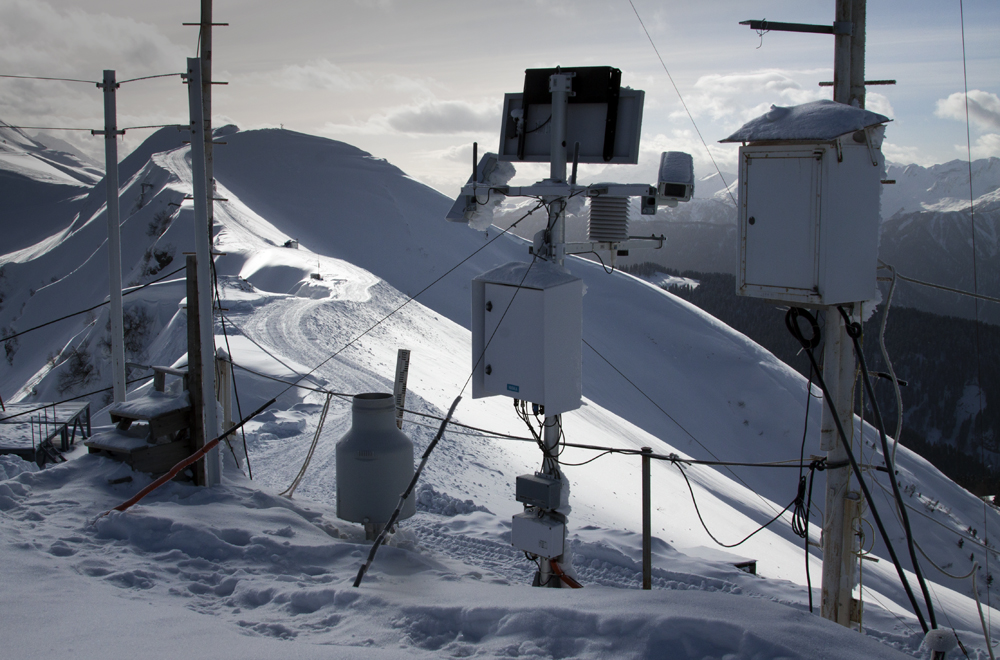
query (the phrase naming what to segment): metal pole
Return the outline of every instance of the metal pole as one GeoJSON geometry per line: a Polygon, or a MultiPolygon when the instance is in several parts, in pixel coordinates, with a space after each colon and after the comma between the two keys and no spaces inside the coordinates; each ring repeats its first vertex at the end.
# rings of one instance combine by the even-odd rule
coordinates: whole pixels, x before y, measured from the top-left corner
{"type": "MultiPolygon", "coordinates": [[[[568,98],[571,93],[572,75],[562,73],[558,71],[549,78],[549,89],[552,97],[550,159],[550,181],[562,183],[566,180],[567,159],[565,135],[568,98]]],[[[565,248],[565,213],[566,201],[564,197],[551,196],[544,198],[549,205],[548,232],[548,253],[551,260],[560,266],[564,264],[565,248]]],[[[546,454],[552,456],[556,454],[562,430],[561,415],[545,416],[542,439],[546,454]]],[[[540,562],[540,582],[542,586],[561,587],[561,579],[551,579],[551,568],[549,560],[543,558],[540,562]]],[[[553,478],[560,479],[558,471],[546,465],[542,469],[553,478]]],[[[568,487],[564,482],[563,489],[568,487]]]]}
{"type": "MultiPolygon", "coordinates": [[[[834,87],[834,101],[845,104],[849,104],[851,87],[850,81],[851,77],[851,35],[837,34],[835,38],[834,87]]],[[[835,22],[851,22],[852,4],[855,0],[836,0],[835,22]]]]}
{"type": "Polygon", "coordinates": [[[114,403],[120,403],[126,401],[126,386],[124,344],[122,292],[119,193],[119,184],[117,138],[119,134],[116,119],[116,90],[118,86],[114,70],[104,70],[102,86],[104,93],[105,127],[103,132],[105,139],[107,203],[109,260],[109,280],[111,343],[111,362],[114,403]]]}
{"type": "Polygon", "coordinates": [[[851,38],[850,55],[851,65],[850,69],[849,98],[848,102],[861,108],[865,108],[866,89],[865,84],[866,15],[866,0],[852,0],[851,16],[853,27],[851,38]]]}
{"type": "MultiPolygon", "coordinates": [[[[198,302],[201,357],[204,436],[207,442],[219,435],[219,428],[215,393],[216,387],[214,328],[211,262],[211,231],[208,218],[208,198],[206,192],[204,124],[203,118],[201,62],[198,58],[188,58],[188,81],[191,140],[193,198],[195,225],[198,289],[198,302]]],[[[217,445],[206,456],[206,486],[218,485],[221,480],[220,450],[217,445]]]]}
{"type": "Polygon", "coordinates": [[[642,447],[642,551],[643,579],[642,588],[646,590],[651,590],[651,507],[650,484],[650,456],[652,452],[651,447],[642,447]]]}

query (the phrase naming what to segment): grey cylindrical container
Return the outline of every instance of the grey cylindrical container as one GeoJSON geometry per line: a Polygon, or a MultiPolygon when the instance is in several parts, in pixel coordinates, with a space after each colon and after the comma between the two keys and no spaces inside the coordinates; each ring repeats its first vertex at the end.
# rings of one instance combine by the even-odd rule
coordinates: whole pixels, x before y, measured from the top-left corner
{"type": "MultiPolygon", "coordinates": [[[[336,446],[337,517],[343,520],[375,526],[386,524],[414,474],[413,443],[396,425],[394,396],[387,393],[366,393],[353,396],[352,427],[336,446]]],[[[398,519],[405,519],[415,514],[415,497],[411,495],[404,504],[398,519]]]]}

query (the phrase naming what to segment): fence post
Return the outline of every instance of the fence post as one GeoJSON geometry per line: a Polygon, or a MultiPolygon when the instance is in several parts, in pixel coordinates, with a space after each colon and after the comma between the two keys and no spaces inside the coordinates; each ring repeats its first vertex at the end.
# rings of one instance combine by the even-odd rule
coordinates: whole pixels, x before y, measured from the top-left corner
{"type": "Polygon", "coordinates": [[[643,590],[651,590],[651,510],[650,487],[650,456],[652,452],[651,447],[642,447],[642,540],[643,590]]]}

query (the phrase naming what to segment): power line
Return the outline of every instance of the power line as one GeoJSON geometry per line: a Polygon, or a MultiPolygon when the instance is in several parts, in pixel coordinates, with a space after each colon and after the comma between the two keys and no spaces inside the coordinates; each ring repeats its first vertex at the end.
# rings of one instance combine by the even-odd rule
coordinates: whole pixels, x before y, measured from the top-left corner
{"type": "MultiPolygon", "coordinates": [[[[58,322],[64,320],[92,311],[110,303],[110,301],[105,301],[86,309],[66,315],[6,337],[0,337],[0,341],[4,342],[9,341],[25,334],[58,322]]],[[[122,296],[129,295],[161,281],[185,269],[182,267],[157,279],[140,286],[127,290],[123,290],[122,296]]]]}
{"type": "Polygon", "coordinates": [[[169,73],[167,74],[160,74],[140,77],[124,80],[118,81],[119,85],[133,82],[152,79],[179,76],[183,76],[187,73],[169,73]]]}
{"type": "Polygon", "coordinates": [[[97,81],[89,80],[62,78],[52,77],[30,76],[3,74],[0,74],[0,78],[19,79],[53,81],[70,82],[100,85],[103,83],[97,81]]]}
{"type": "MultiPolygon", "coordinates": [[[[710,449],[699,440],[668,412],[655,401],[602,354],[588,342],[584,338],[583,343],[596,354],[644,397],[667,417],[705,451],[719,462],[720,459],[710,449]]],[[[752,488],[730,468],[726,467],[727,471],[738,481],[750,491],[757,495],[770,509],[775,510],[771,503],[752,488]]]]}
{"type": "MultiPolygon", "coordinates": [[[[310,376],[320,368],[372,331],[428,290],[453,272],[477,254],[511,230],[519,223],[544,205],[540,202],[505,229],[501,230],[499,234],[459,262],[443,274],[384,316],[317,365],[304,375],[295,381],[296,384],[305,378],[310,376]]],[[[291,384],[277,396],[280,396],[296,385],[291,384]]]]}
{"type": "MultiPolygon", "coordinates": [[[[48,403],[40,407],[10,415],[6,415],[0,416],[0,423],[7,423],[8,420],[36,412],[42,411],[47,408],[105,392],[112,390],[112,386],[72,397],[56,402],[48,403]]],[[[153,376],[145,376],[143,377],[129,380],[125,383],[128,385],[155,377],[153,376]]]]}
{"type": "Polygon", "coordinates": [[[178,124],[164,124],[160,125],[153,125],[133,126],[120,128],[119,130],[125,131],[130,130],[148,129],[159,128],[171,128],[184,129],[188,127],[186,125],[178,124]]]}
{"type": "MultiPolygon", "coordinates": [[[[908,282],[965,296],[977,299],[996,303],[1000,303],[1000,298],[993,297],[973,292],[924,281],[903,275],[896,272],[897,278],[908,282]]],[[[888,264],[881,262],[882,267],[891,268],[888,264]]]]}
{"type": "MultiPolygon", "coordinates": [[[[963,63],[963,74],[965,109],[967,134],[967,146],[969,181],[973,283],[974,293],[978,295],[978,286],[976,232],[972,165],[971,152],[971,133],[969,112],[967,66],[964,24],[964,12],[963,1],[959,0],[963,63]]],[[[977,384],[979,408],[978,422],[977,426],[980,438],[982,464],[986,465],[985,442],[982,426],[983,420],[982,364],[980,346],[979,306],[977,297],[974,302],[974,312],[975,342],[977,361],[977,384]]],[[[985,539],[988,544],[988,520],[986,504],[984,500],[983,505],[984,529],[985,539]]],[[[987,593],[988,610],[991,610],[990,603],[991,592],[988,587],[987,593]]],[[[989,575],[989,553],[986,553],[986,570],[989,575]]]]}
{"type": "Polygon", "coordinates": [[[643,22],[632,0],[628,1],[657,56],[695,130],[725,187],[734,205],[738,206],[737,202],[730,189],[723,175],[697,125],[693,116],[684,100],[680,91],[673,79],[649,32],[643,22]]]}
{"type": "Polygon", "coordinates": [[[40,130],[63,131],[80,131],[91,132],[98,129],[74,127],[51,127],[29,126],[15,126],[7,124],[2,124],[0,128],[9,128],[21,130],[40,130]]]}

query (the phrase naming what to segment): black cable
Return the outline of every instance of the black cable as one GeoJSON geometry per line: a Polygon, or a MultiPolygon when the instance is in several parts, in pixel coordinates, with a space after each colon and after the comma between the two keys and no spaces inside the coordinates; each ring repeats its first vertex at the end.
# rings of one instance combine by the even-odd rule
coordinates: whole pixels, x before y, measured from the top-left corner
{"type": "MultiPolygon", "coordinates": [[[[587,346],[627,382],[662,413],[669,419],[708,454],[718,461],[717,465],[726,466],[709,448],[700,441],[678,421],[639,387],[620,370],[587,341],[583,339],[583,344],[587,346]]],[[[762,501],[769,506],[771,505],[767,500],[758,494],[740,477],[732,470],[727,467],[727,470],[733,477],[737,481],[749,490],[758,495],[762,501]]]]}
{"type": "Polygon", "coordinates": [[[503,321],[517,296],[518,292],[522,289],[523,283],[538,258],[536,254],[532,259],[527,268],[498,322],[486,343],[480,355],[474,364],[472,370],[459,395],[460,397],[467,387],[480,363],[484,358],[486,352],[496,333],[502,325],[503,321]]]}
{"type": "Polygon", "coordinates": [[[809,612],[813,612],[810,569],[809,562],[810,558],[808,530],[811,512],[811,494],[812,480],[815,470],[814,466],[810,465],[810,472],[808,484],[809,488],[809,495],[808,500],[803,511],[801,499],[802,488],[807,480],[803,474],[804,452],[808,429],[809,415],[812,393],[812,383],[813,373],[811,365],[806,390],[807,394],[802,439],[800,446],[799,471],[799,488],[800,497],[796,501],[795,509],[793,513],[792,527],[794,532],[803,539],[806,578],[809,601],[809,612]]]}
{"type": "Polygon", "coordinates": [[[286,385],[289,385],[298,389],[324,394],[332,394],[336,396],[347,397],[354,396],[338,393],[334,393],[324,389],[305,386],[297,383],[291,383],[277,377],[262,373],[252,369],[236,363],[231,360],[231,364],[235,367],[262,378],[286,385]]]}
{"type": "Polygon", "coordinates": [[[421,461],[405,491],[401,495],[398,503],[389,520],[374,542],[366,562],[360,568],[353,585],[355,588],[359,587],[364,576],[370,567],[380,546],[384,541],[387,534],[394,526],[397,521],[405,501],[412,493],[429,457],[441,438],[449,421],[462,397],[459,395],[453,402],[437,433],[423,453],[421,461]]]}
{"type": "Polygon", "coordinates": [[[914,572],[923,595],[928,612],[931,628],[936,630],[937,624],[932,601],[915,552],[912,530],[895,475],[895,466],[890,457],[888,444],[880,409],[874,395],[871,380],[859,339],[863,330],[861,324],[852,320],[842,306],[837,307],[843,318],[848,336],[852,339],[855,353],[860,363],[865,389],[868,394],[883,452],[884,459],[895,499],[899,505],[900,515],[914,572]]]}
{"type": "MultiPolygon", "coordinates": [[[[539,203],[492,239],[463,259],[450,269],[384,316],[364,331],[352,339],[343,346],[304,375],[299,378],[296,383],[309,376],[335,357],[358,341],[425,292],[495,241],[515,227],[519,223],[536,211],[543,204],[539,203]]],[[[295,385],[291,385],[282,392],[283,393],[295,385]]]]}
{"type": "Polygon", "coordinates": [[[120,85],[137,81],[159,78],[171,77],[178,76],[185,76],[187,73],[170,73],[168,74],[162,74],[146,76],[129,79],[118,81],[119,86],[120,85]]]}
{"type": "Polygon", "coordinates": [[[692,486],[683,468],[679,462],[674,463],[680,471],[688,487],[697,516],[703,527],[706,532],[714,542],[723,547],[728,548],[737,547],[770,525],[777,520],[795,504],[795,499],[791,502],[775,516],[766,523],[755,530],[738,542],[731,544],[724,543],[716,538],[708,528],[702,516],[695,497],[692,486]]]}
{"type": "Polygon", "coordinates": [[[582,254],[593,254],[597,258],[606,274],[613,274],[616,270],[614,266],[610,269],[608,269],[600,255],[596,251],[592,250],[582,254]]]}
{"type": "MultiPolygon", "coordinates": [[[[66,315],[61,317],[5,337],[0,337],[0,341],[9,341],[27,333],[53,324],[94,310],[106,305],[110,304],[110,300],[108,300],[83,310],[66,315]]],[[[185,268],[182,267],[146,284],[130,289],[123,290],[122,295],[125,296],[143,289],[151,285],[159,282],[181,271],[185,268]]]]}
{"type": "Polygon", "coordinates": [[[586,465],[597,460],[598,459],[603,457],[615,453],[609,450],[606,450],[589,459],[579,463],[568,463],[560,460],[560,465],[565,466],[569,466],[576,467],[586,465]]]}
{"type": "Polygon", "coordinates": [[[74,82],[99,85],[103,84],[102,82],[87,80],[50,77],[31,76],[0,74],[0,78],[22,79],[35,80],[57,81],[64,82],[74,82]]]}
{"type": "Polygon", "coordinates": [[[805,519],[804,542],[805,546],[806,576],[808,594],[809,612],[813,613],[813,607],[812,584],[809,563],[809,548],[808,530],[810,519],[808,514],[811,510],[812,501],[813,479],[816,470],[811,466],[810,471],[807,496],[807,506],[806,504],[807,515],[805,519]]]}
{"type": "MultiPolygon", "coordinates": [[[[540,124],[530,130],[525,131],[525,135],[530,134],[539,130],[548,124],[552,120],[552,116],[550,113],[549,117],[540,124]]],[[[525,116],[525,121],[527,119],[525,116]]]]}
{"type": "Polygon", "coordinates": [[[833,401],[812,351],[819,343],[819,330],[815,317],[803,308],[791,307],[786,314],[786,326],[803,347],[809,359],[817,381],[824,394],[824,398],[829,408],[852,469],[857,478],[870,510],[909,600],[922,629],[926,633],[929,629],[879,515],[870,491],[866,484],[847,437],[833,401]],[[813,338],[807,339],[802,335],[798,320],[799,316],[809,320],[814,333],[813,338]]]}
{"type": "MultiPolygon", "coordinates": [[[[242,419],[242,413],[239,398],[231,347],[229,343],[225,316],[221,313],[222,299],[219,287],[219,280],[214,259],[209,263],[211,263],[216,300],[220,309],[219,314],[224,335],[227,353],[229,357],[230,375],[235,399],[237,406],[238,417],[242,419]]],[[[252,470],[246,440],[245,429],[241,427],[241,434],[244,452],[246,459],[249,479],[252,481],[252,470]]]]}

